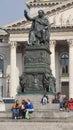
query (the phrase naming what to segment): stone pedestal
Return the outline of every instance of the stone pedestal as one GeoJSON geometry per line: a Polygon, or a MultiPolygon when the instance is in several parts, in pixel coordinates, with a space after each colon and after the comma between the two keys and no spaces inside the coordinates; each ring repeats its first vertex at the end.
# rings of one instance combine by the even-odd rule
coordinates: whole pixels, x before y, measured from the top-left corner
{"type": "Polygon", "coordinates": [[[51,53],[47,46],[43,46],[45,45],[41,46],[28,46],[26,47],[26,51],[25,51],[26,53],[24,59],[24,66],[25,66],[24,70],[24,74],[25,84],[24,91],[27,92],[31,93],[31,92],[35,93],[33,92],[41,92],[45,91],[49,92],[49,81],[47,81],[47,89],[45,88],[44,87],[43,83],[44,77],[42,77],[46,74],[49,75],[49,77],[46,78],[50,78],[50,72],[51,72],[50,67],[50,55],[51,53]]]}
{"type": "Polygon", "coordinates": [[[0,102],[0,111],[6,111],[5,106],[6,105],[2,102],[0,102]]]}

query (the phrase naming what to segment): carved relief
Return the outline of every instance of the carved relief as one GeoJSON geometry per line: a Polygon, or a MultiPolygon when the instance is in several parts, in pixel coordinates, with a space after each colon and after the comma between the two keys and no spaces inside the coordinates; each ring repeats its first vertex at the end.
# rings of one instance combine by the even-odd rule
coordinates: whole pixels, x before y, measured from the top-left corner
{"type": "Polygon", "coordinates": [[[38,57],[34,56],[36,57],[32,56],[25,56],[24,58],[25,64],[28,63],[33,63],[44,62],[45,58],[44,60],[44,57],[41,55],[38,57]]]}
{"type": "Polygon", "coordinates": [[[54,26],[60,26],[73,25],[73,21],[72,23],[73,17],[73,13],[72,15],[73,9],[68,9],[70,10],[63,11],[62,13],[60,12],[56,12],[56,14],[52,17],[50,19],[50,22],[53,20],[54,26]],[[52,18],[52,20],[51,19],[52,18]]]}
{"type": "Polygon", "coordinates": [[[24,63],[25,65],[31,63],[45,63],[49,64],[50,61],[48,53],[43,53],[41,52],[37,54],[31,54],[33,55],[28,54],[30,55],[25,55],[24,59],[24,63]],[[35,55],[35,56],[34,57],[34,55],[35,55]],[[45,59],[45,57],[46,57],[46,58],[45,59]]]}

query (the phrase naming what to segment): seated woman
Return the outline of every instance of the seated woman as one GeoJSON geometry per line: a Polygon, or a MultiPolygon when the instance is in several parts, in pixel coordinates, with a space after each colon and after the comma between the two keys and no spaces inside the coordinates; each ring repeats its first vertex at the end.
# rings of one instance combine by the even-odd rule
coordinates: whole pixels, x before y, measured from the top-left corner
{"type": "Polygon", "coordinates": [[[21,118],[24,119],[25,119],[26,111],[26,101],[24,100],[22,100],[21,109],[21,118]]]}
{"type": "Polygon", "coordinates": [[[69,105],[69,110],[73,110],[73,100],[72,97],[69,101],[68,107],[69,105]]]}
{"type": "Polygon", "coordinates": [[[44,95],[41,101],[42,104],[44,105],[48,103],[49,103],[48,98],[48,96],[46,95],[44,95]]]}
{"type": "Polygon", "coordinates": [[[20,116],[20,108],[21,106],[18,100],[16,100],[12,107],[12,118],[14,119],[18,119],[20,116]]]}

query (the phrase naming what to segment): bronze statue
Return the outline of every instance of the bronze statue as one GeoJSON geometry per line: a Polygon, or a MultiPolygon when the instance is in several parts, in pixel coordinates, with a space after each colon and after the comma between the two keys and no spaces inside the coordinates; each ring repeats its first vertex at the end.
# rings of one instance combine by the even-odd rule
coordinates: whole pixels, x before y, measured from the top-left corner
{"type": "Polygon", "coordinates": [[[45,16],[45,14],[43,10],[39,10],[38,13],[38,15],[32,18],[30,17],[29,16],[26,10],[24,10],[24,15],[26,19],[32,22],[31,29],[30,27],[29,34],[29,44],[30,42],[31,46],[26,46],[25,50],[26,52],[26,54],[24,58],[25,61],[24,62],[25,67],[24,72],[21,77],[20,81],[21,91],[26,93],[27,92],[42,92],[40,91],[45,92],[54,92],[55,80],[52,76],[52,75],[50,68],[50,54],[51,54],[49,46],[50,36],[50,25],[48,20],[45,16]]]}
{"type": "Polygon", "coordinates": [[[46,92],[51,92],[55,93],[56,91],[56,80],[53,76],[51,71],[50,69],[50,73],[46,73],[48,72],[44,73],[42,80],[43,88],[45,91],[46,92]]]}
{"type": "Polygon", "coordinates": [[[56,92],[56,80],[54,76],[52,75],[52,71],[50,69],[50,81],[49,86],[49,90],[54,93],[56,92]]]}
{"type": "Polygon", "coordinates": [[[42,82],[44,91],[47,92],[49,92],[49,88],[50,80],[50,74],[46,72],[46,73],[43,74],[42,82]]]}
{"type": "Polygon", "coordinates": [[[41,45],[39,44],[43,45],[41,44],[48,45],[49,45],[50,35],[50,26],[49,22],[47,18],[45,18],[45,14],[43,10],[39,10],[38,12],[38,16],[31,18],[29,17],[27,12],[28,11],[24,10],[24,16],[25,16],[27,20],[32,21],[32,25],[29,33],[29,43],[31,43],[33,45],[41,45]]]}
{"type": "Polygon", "coordinates": [[[25,90],[26,82],[26,79],[24,73],[19,77],[19,78],[21,90],[22,94],[25,90]]]}

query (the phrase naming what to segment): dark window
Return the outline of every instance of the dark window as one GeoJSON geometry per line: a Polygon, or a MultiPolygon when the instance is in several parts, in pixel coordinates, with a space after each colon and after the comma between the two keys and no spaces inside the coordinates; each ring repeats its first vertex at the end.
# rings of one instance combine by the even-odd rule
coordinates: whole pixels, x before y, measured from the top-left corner
{"type": "Polygon", "coordinates": [[[67,54],[63,54],[61,57],[61,62],[62,70],[62,74],[68,74],[69,72],[68,67],[69,69],[68,65],[69,67],[69,58],[67,54]]]}
{"type": "Polygon", "coordinates": [[[6,103],[15,103],[15,99],[9,99],[5,98],[7,99],[3,98],[3,102],[6,103]]]}
{"type": "Polygon", "coordinates": [[[62,82],[61,85],[64,86],[69,86],[69,82],[62,82]]]}

